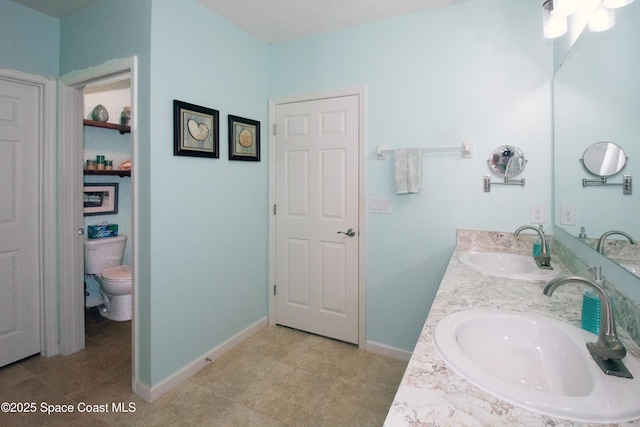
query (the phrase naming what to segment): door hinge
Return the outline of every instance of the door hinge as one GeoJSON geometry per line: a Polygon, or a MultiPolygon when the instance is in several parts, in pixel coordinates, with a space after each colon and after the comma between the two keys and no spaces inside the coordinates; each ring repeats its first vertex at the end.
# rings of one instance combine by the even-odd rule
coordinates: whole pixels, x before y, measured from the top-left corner
{"type": "Polygon", "coordinates": [[[274,204],[273,207],[273,215],[276,215],[277,208],[275,207],[278,205],[274,204]]]}
{"type": "Polygon", "coordinates": [[[273,294],[275,297],[276,293],[277,285],[275,284],[274,283],[273,290],[273,294]]]}
{"type": "Polygon", "coordinates": [[[276,128],[276,124],[273,124],[273,131],[272,129],[273,135],[277,135],[276,128]]]}

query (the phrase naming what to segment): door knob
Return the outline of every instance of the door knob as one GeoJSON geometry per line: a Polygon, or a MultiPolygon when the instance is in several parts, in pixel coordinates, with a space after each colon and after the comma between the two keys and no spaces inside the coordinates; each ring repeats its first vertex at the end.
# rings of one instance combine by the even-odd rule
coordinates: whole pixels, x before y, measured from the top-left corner
{"type": "Polygon", "coordinates": [[[354,230],[350,228],[346,232],[340,231],[336,232],[339,234],[344,234],[350,237],[354,237],[355,235],[356,234],[354,230]]]}

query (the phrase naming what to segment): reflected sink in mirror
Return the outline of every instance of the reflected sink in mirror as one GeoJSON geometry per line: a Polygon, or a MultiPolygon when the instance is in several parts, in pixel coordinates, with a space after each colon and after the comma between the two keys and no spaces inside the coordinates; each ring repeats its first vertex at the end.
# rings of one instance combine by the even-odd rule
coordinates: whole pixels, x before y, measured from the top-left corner
{"type": "Polygon", "coordinates": [[[612,423],[640,419],[640,363],[629,354],[622,360],[635,378],[629,379],[605,375],[591,357],[585,343],[596,340],[596,336],[570,324],[532,314],[498,310],[472,310],[455,313],[442,319],[434,330],[433,338],[436,349],[446,364],[458,374],[481,389],[509,403],[542,414],[582,422],[612,423]]]}
{"type": "Polygon", "coordinates": [[[638,277],[640,277],[640,265],[636,265],[630,264],[624,262],[620,262],[620,265],[627,270],[633,274],[638,277]]]}
{"type": "Polygon", "coordinates": [[[496,252],[466,252],[459,255],[458,259],[466,266],[479,272],[501,277],[528,280],[548,280],[561,274],[559,270],[552,262],[553,270],[547,270],[539,268],[536,264],[533,256],[519,254],[496,252]]]}

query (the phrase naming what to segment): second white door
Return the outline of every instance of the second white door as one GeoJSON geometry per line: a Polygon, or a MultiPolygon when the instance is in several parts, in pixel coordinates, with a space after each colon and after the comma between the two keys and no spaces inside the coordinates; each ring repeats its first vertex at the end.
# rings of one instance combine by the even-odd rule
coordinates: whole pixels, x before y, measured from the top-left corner
{"type": "Polygon", "coordinates": [[[359,267],[358,263],[359,243],[359,99],[357,95],[276,105],[275,174],[276,227],[275,234],[276,293],[275,300],[276,323],[353,343],[358,343],[359,295],[359,267]]]}

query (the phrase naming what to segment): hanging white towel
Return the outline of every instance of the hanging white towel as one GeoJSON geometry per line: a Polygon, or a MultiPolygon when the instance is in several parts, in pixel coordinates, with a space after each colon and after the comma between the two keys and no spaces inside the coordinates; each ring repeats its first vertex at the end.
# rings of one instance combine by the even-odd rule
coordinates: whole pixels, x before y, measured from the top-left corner
{"type": "Polygon", "coordinates": [[[422,148],[403,148],[394,150],[395,164],[395,184],[396,194],[420,193],[422,178],[422,148]]]}

